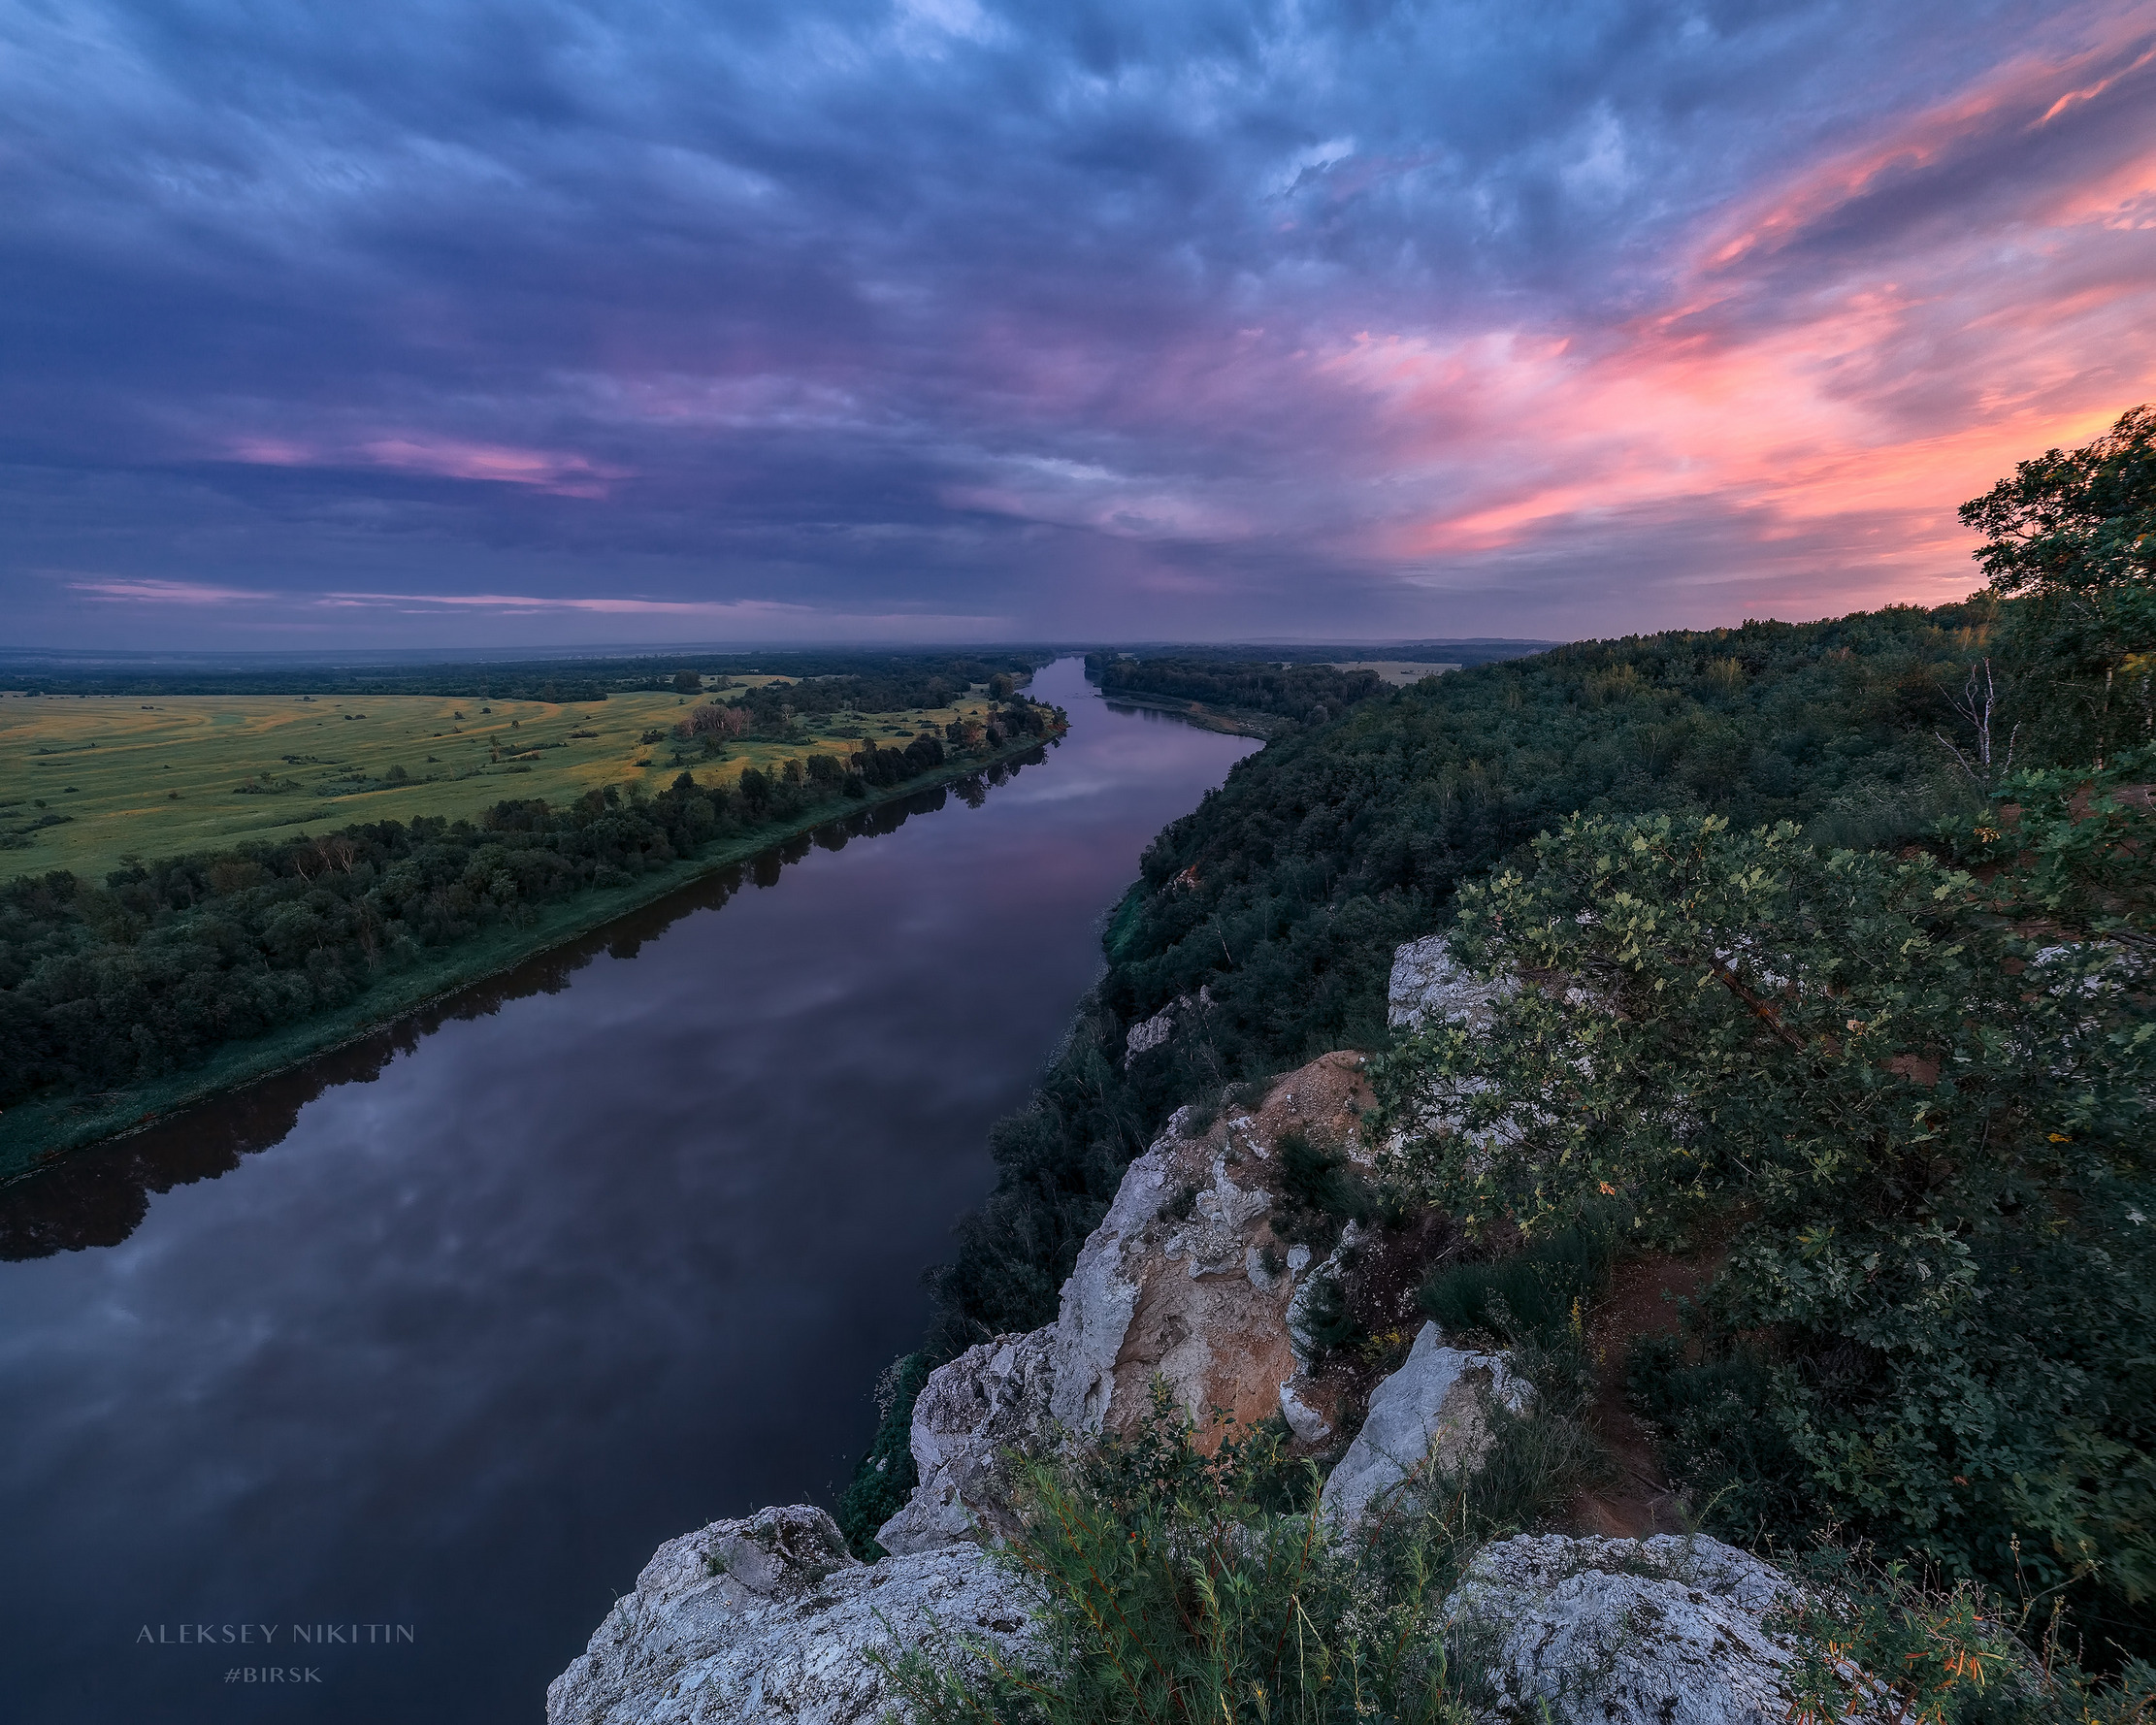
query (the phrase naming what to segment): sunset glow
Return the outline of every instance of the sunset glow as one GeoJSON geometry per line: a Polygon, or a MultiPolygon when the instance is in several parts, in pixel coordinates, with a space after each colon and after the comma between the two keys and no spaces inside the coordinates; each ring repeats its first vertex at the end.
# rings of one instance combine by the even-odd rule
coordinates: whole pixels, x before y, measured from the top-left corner
{"type": "Polygon", "coordinates": [[[1037,16],[977,9],[790,11],[759,25],[611,9],[532,22],[523,82],[495,79],[477,18],[383,35],[431,47],[407,66],[360,55],[326,19],[263,33],[235,10],[182,41],[121,5],[71,39],[14,26],[11,268],[4,591],[25,640],[168,639],[173,630],[353,631],[392,644],[422,613],[473,639],[843,636],[1571,635],[1954,598],[1976,585],[1955,505],[2043,446],[2079,441],[2156,390],[2156,6],[1796,8],[1642,21],[1586,3],[1537,28],[1486,6],[1430,7],[1371,27],[1317,11],[1037,16]],[[412,78],[432,91],[424,114],[395,95],[412,78]]]}

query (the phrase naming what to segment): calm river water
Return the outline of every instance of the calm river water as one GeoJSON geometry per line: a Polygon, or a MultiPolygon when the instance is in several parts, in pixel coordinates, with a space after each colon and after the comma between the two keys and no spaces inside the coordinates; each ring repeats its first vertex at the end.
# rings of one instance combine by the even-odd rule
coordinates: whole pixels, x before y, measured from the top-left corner
{"type": "Polygon", "coordinates": [[[1046,758],[968,796],[933,794],[697,888],[414,1022],[0,1193],[0,1714],[27,1725],[290,1719],[470,1725],[543,1717],[543,1692],[663,1539],[767,1503],[833,1502],[872,1427],[871,1381],[923,1328],[922,1269],[944,1253],[950,1222],[989,1187],[985,1127],[1020,1101],[1098,967],[1098,929],[1155,830],[1194,805],[1252,743],[1102,704],[1071,659],[1041,671],[1032,692],[1070,709],[1072,731],[1046,758]],[[319,1682],[267,1683],[265,1667],[314,1669],[319,1682]]]}

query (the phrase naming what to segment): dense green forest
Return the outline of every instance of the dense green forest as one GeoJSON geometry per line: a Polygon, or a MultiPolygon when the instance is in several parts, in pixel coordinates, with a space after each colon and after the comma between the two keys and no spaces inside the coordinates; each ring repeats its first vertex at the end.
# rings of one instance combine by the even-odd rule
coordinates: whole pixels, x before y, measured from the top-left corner
{"type": "MultiPolygon", "coordinates": [[[[2156,1597],[2156,1203],[2146,1099],[2156,1082],[2148,968],[2156,954],[2156,417],[2140,408],[2085,450],[2047,453],[1965,508],[1992,585],[1963,604],[1578,644],[1381,696],[1270,744],[1156,841],[1105,935],[1108,967],[1028,1108],[993,1129],[997,1184],[932,1280],[936,1318],[843,1506],[860,1542],[907,1489],[906,1408],[931,1364],[987,1336],[1049,1322],[1077,1248],[1169,1111],[1343,1046],[1379,1052],[1379,1095],[1403,1132],[1386,1202],[1442,1208],[1494,1263],[1583,1236],[1719,1265],[1680,1338],[1636,1351],[1631,1393],[1715,1533],[1786,1552],[1824,1532],[2012,1596],[2100,1663],[2156,1650],[2146,1628],[2156,1597]],[[1507,998],[1488,1031],[1388,1032],[1384,989],[1397,943],[1455,924],[1459,950],[1489,973],[1561,976],[1507,998]],[[1209,1005],[1125,1067],[1127,1026],[1204,987],[1209,1005]],[[1432,1109],[1468,1128],[1426,1135],[1432,1109]]],[[[1553,1345],[1497,1308],[1478,1320],[1519,1346],[1553,1345]]],[[[1449,1323],[1477,1309],[1456,1289],[1430,1290],[1449,1323]]]]}
{"type": "Polygon", "coordinates": [[[656,797],[609,787],[559,807],[535,799],[500,801],[474,821],[431,817],[350,826],[336,833],[247,842],[226,852],[140,862],[92,883],[63,870],[15,878],[0,895],[0,1106],[105,1090],[185,1069],[219,1048],[362,998],[373,984],[565,895],[626,885],[652,868],[867,797],[1016,740],[1054,732],[1055,711],[1016,699],[997,711],[995,725],[944,738],[922,734],[900,748],[866,744],[847,760],[822,753],[771,775],[748,766],[728,786],[683,773],[656,797]]]}
{"type": "Polygon", "coordinates": [[[1261,714],[1305,723],[1323,723],[1381,692],[1386,685],[1375,672],[1344,671],[1330,665],[1219,662],[1187,657],[1140,658],[1117,653],[1097,652],[1086,655],[1086,671],[1107,697],[1129,696],[1194,701],[1226,713],[1261,714]]]}
{"type": "Polygon", "coordinates": [[[1206,665],[1321,666],[1340,662],[1417,662],[1452,666],[1472,666],[1527,656],[1559,644],[1555,641],[1484,637],[1406,641],[1293,643],[1272,642],[1175,642],[1113,643],[1094,650],[1113,656],[1124,651],[1148,659],[1171,658],[1206,665]]]}
{"type": "Polygon", "coordinates": [[[297,660],[199,665],[112,662],[79,665],[66,658],[16,654],[0,658],[0,682],[40,696],[320,695],[408,695],[580,702],[604,699],[609,690],[680,688],[691,694],[703,676],[722,680],[750,674],[834,680],[844,686],[837,704],[800,705],[799,710],[896,711],[947,704],[949,695],[1001,676],[1021,680],[1052,657],[1046,650],[991,649],[972,652],[867,653],[857,649],[572,657],[427,665],[398,664],[325,665],[297,660]],[[942,699],[925,699],[932,687],[944,690],[942,699]]]}
{"type": "Polygon", "coordinates": [[[1007,700],[1032,667],[998,659],[900,662],[887,668],[807,674],[799,682],[767,684],[735,693],[723,693],[722,699],[749,714],[756,733],[783,733],[793,716],[896,712],[947,707],[967,695],[970,688],[983,688],[993,700],[1007,700]]]}

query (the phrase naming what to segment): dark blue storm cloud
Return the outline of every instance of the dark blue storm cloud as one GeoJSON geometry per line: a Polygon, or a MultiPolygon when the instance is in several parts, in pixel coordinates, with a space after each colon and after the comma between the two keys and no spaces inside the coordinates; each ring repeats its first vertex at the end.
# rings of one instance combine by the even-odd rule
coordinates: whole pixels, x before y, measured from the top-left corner
{"type": "Polygon", "coordinates": [[[1972,584],[1950,509],[2015,454],[2095,429],[2156,379],[2156,7],[2004,4],[1084,5],[1017,9],[954,0],[877,5],[0,5],[0,585],[14,643],[290,645],[518,640],[1561,634],[1818,612],[1972,584]]]}

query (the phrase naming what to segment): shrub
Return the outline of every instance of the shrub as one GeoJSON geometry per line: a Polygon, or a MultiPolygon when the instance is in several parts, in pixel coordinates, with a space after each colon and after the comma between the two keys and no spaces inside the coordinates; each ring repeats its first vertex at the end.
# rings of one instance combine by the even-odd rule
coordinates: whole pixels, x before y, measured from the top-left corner
{"type": "Polygon", "coordinates": [[[1502,1259],[1454,1265],[1440,1272],[1419,1291],[1421,1307],[1448,1332],[1482,1332],[1495,1338],[1552,1344],[1580,1320],[1584,1305],[1604,1289],[1621,1234],[1608,1215],[1594,1212],[1573,1225],[1530,1241],[1524,1250],[1502,1259]]]}
{"type": "Polygon", "coordinates": [[[1276,1147],[1281,1159],[1282,1209],[1273,1221],[1274,1231],[1285,1239],[1308,1245],[1315,1251],[1329,1251],[1347,1221],[1369,1222],[1376,1212],[1376,1196],[1367,1184],[1355,1173],[1344,1154],[1313,1144],[1302,1131],[1291,1129],[1281,1134],[1276,1147]]]}
{"type": "Polygon", "coordinates": [[[1213,1456],[1199,1449],[1196,1430],[1157,1380],[1152,1421],[1132,1440],[1109,1439],[1091,1456],[1029,1465],[1023,1533],[997,1555],[1033,1584],[1039,1631],[1035,1651],[1024,1666],[976,1645],[947,1663],[916,1650],[890,1667],[923,1725],[1028,1720],[1056,1725],[1132,1720],[1353,1722],[1370,1718],[1464,1725],[1469,1717],[1438,1633],[1437,1610],[1457,1571],[1455,1531],[1438,1515],[1394,1528],[1381,1549],[1355,1554],[1336,1547],[1314,1507],[1288,1516],[1266,1508],[1282,1472],[1278,1432],[1225,1433],[1213,1456]]]}
{"type": "MultiPolygon", "coordinates": [[[[2089,806],[2110,810],[2080,892],[2105,915],[2062,927],[2026,854],[2048,854],[2040,809],[2024,809],[2017,853],[1992,859],[1982,878],[1929,858],[1817,852],[1787,827],[1736,834],[1719,819],[1575,820],[1534,845],[1538,866],[1463,893],[1457,949],[1529,979],[1478,1031],[1444,1025],[1410,1039],[1377,1065],[1386,1118],[1408,1132],[1394,1175],[1484,1230],[1509,1219],[1533,1239],[1560,1231],[1614,1198],[1650,1234],[1673,1236],[1711,1222],[1732,1234],[1727,1266],[1688,1318],[1692,1380],[1671,1367],[1659,1391],[1677,1462],[1725,1468],[1748,1483],[1719,1514],[1788,1514],[1781,1526],[1715,1521],[1737,1536],[1791,1539],[1830,1521],[1991,1585],[2065,1586],[2090,1634],[2143,1648],[2156,1580],[2156,1373],[2142,1340],[2156,1330],[2156,1189],[2145,1096],[2156,1080],[2156,1027],[2147,1015],[2133,888],[2156,822],[2097,776],[2089,806]],[[1748,1417],[1778,1434],[1731,1442],[1748,1417]]],[[[1462,1313],[1478,1295],[1464,1277],[1444,1294],[1462,1313]]],[[[1535,1301],[1532,1283],[1481,1293],[1535,1301]]]]}

